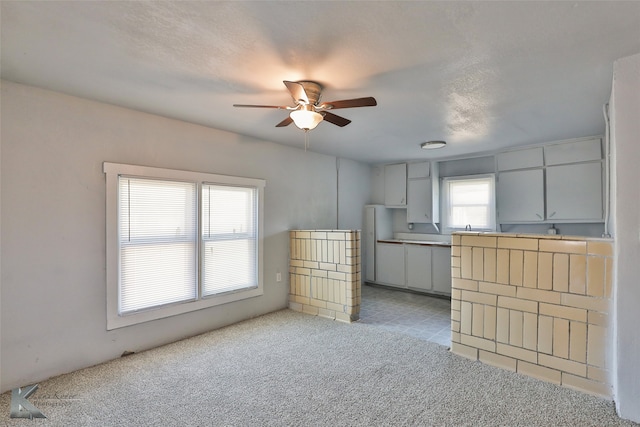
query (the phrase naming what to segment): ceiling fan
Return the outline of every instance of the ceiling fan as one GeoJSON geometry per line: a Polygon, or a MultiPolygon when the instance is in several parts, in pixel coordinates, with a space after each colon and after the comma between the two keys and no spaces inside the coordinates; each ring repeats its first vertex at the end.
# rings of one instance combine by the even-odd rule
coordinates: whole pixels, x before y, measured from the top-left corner
{"type": "Polygon", "coordinates": [[[358,107],[373,106],[377,105],[375,98],[371,97],[325,102],[320,103],[320,99],[323,88],[321,84],[313,81],[285,81],[283,82],[289,91],[295,103],[295,106],[280,106],[260,105],[234,104],[234,107],[261,108],[270,108],[283,109],[291,111],[289,116],[276,125],[276,127],[283,127],[287,126],[293,122],[299,128],[305,131],[312,130],[323,120],[334,124],[341,127],[348,125],[351,121],[343,117],[333,114],[329,110],[358,107]]]}

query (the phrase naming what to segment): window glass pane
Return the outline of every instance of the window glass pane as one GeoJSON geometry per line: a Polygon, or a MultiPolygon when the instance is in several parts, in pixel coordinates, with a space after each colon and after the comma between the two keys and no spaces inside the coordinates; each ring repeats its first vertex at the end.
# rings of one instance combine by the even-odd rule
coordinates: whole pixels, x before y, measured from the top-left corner
{"type": "Polygon", "coordinates": [[[209,295],[257,286],[257,189],[252,187],[242,187],[208,184],[204,184],[202,191],[202,218],[203,258],[202,281],[203,295],[209,295]]]}
{"type": "Polygon", "coordinates": [[[120,209],[121,241],[133,241],[143,239],[171,239],[180,238],[193,240],[195,225],[195,183],[164,181],[157,180],[120,177],[120,209]]]}
{"type": "Polygon", "coordinates": [[[493,180],[489,177],[484,178],[460,179],[451,179],[446,181],[447,189],[445,195],[448,199],[445,205],[448,209],[447,216],[447,227],[460,229],[465,228],[468,224],[473,229],[493,229],[493,201],[492,186],[493,180]]]}
{"type": "Polygon", "coordinates": [[[453,207],[451,212],[452,220],[452,225],[462,229],[466,225],[471,225],[472,227],[483,228],[488,228],[488,210],[486,206],[467,206],[465,207],[453,207]]]}
{"type": "Polygon", "coordinates": [[[121,249],[121,273],[120,312],[124,313],[168,304],[183,301],[192,300],[196,298],[195,257],[195,245],[191,243],[162,243],[160,244],[126,246],[121,249]]]}
{"type": "Polygon", "coordinates": [[[488,204],[490,196],[490,188],[488,182],[475,182],[463,181],[461,182],[455,182],[451,183],[453,190],[451,196],[451,201],[452,205],[488,204]]]}
{"type": "Polygon", "coordinates": [[[203,186],[203,237],[208,238],[214,236],[220,237],[224,235],[232,236],[239,234],[246,234],[255,236],[255,206],[256,188],[251,188],[224,186],[207,184],[203,186]]]}
{"type": "Polygon", "coordinates": [[[256,286],[256,254],[255,240],[251,239],[237,240],[209,241],[204,242],[204,249],[203,294],[208,295],[256,286]]]}
{"type": "Polygon", "coordinates": [[[120,267],[119,310],[120,314],[146,309],[163,305],[195,299],[197,295],[196,262],[196,183],[119,177],[119,227],[120,267]]]}

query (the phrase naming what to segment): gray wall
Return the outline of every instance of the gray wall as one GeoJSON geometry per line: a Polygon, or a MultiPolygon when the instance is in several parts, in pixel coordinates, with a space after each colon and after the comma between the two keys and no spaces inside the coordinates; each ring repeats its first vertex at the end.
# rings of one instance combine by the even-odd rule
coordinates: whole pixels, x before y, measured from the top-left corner
{"type": "Polygon", "coordinates": [[[615,178],[613,191],[614,215],[614,236],[616,244],[615,289],[614,299],[615,309],[615,341],[614,390],[619,415],[640,423],[640,335],[637,328],[640,323],[640,210],[640,167],[640,103],[640,54],[615,61],[611,110],[612,124],[611,130],[614,158],[615,178]]]}
{"type": "Polygon", "coordinates": [[[371,195],[370,204],[380,204],[384,205],[384,195],[385,189],[384,176],[385,174],[384,169],[384,165],[376,165],[371,167],[371,195]]]}
{"type": "Polygon", "coordinates": [[[341,158],[338,163],[339,168],[338,179],[339,184],[338,203],[338,209],[339,215],[337,228],[342,229],[362,229],[362,225],[364,220],[364,211],[363,206],[369,202],[371,189],[370,172],[372,168],[368,165],[364,164],[347,159],[341,158]]]}
{"type": "Polygon", "coordinates": [[[336,158],[204,127],[3,81],[2,85],[1,174],[2,265],[1,342],[2,391],[118,357],[126,350],[139,351],[286,307],[288,291],[288,229],[336,228],[338,194],[340,199],[340,227],[360,229],[364,201],[369,198],[370,167],[353,161],[340,161],[340,188],[337,192],[336,158]],[[264,296],[111,331],[106,331],[105,250],[105,179],[101,168],[104,161],[252,177],[266,179],[264,235],[264,296]],[[283,282],[276,282],[276,272],[282,272],[283,282]]]}

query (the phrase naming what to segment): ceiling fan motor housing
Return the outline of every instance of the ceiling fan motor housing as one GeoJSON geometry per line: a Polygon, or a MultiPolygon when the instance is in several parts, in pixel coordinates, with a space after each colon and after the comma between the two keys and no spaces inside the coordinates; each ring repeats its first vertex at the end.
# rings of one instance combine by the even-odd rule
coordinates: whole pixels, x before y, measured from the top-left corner
{"type": "Polygon", "coordinates": [[[320,100],[321,94],[323,87],[322,85],[316,82],[312,81],[298,81],[297,83],[301,84],[306,94],[309,101],[309,104],[313,105],[317,105],[318,101],[320,100]]]}

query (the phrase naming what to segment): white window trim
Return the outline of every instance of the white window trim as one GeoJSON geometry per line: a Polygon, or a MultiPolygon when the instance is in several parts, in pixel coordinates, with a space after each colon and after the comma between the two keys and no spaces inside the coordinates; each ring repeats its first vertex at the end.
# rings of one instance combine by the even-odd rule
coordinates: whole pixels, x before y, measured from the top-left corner
{"type": "Polygon", "coordinates": [[[460,176],[454,176],[442,178],[441,183],[441,202],[440,204],[441,208],[442,234],[450,234],[456,231],[464,231],[464,228],[450,227],[448,223],[449,215],[448,208],[449,204],[448,203],[449,191],[448,182],[453,181],[479,179],[485,179],[489,178],[491,181],[491,199],[490,203],[492,207],[489,222],[494,226],[487,228],[477,228],[470,230],[472,231],[481,232],[479,231],[487,232],[496,231],[496,199],[495,176],[494,172],[489,174],[470,175],[460,176]]]}
{"type": "Polygon", "coordinates": [[[110,330],[163,318],[263,295],[263,216],[265,180],[197,172],[104,162],[103,171],[106,175],[106,264],[107,308],[107,330],[110,330]],[[135,176],[146,178],[169,179],[187,181],[237,185],[255,186],[258,191],[258,200],[257,204],[258,214],[258,287],[254,288],[205,297],[195,301],[191,301],[123,315],[118,314],[119,257],[118,248],[118,179],[120,175],[135,176]]]}

